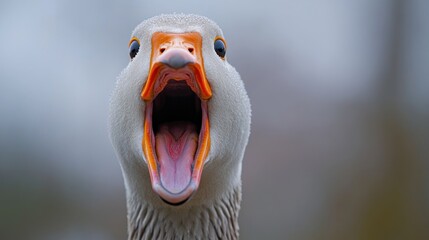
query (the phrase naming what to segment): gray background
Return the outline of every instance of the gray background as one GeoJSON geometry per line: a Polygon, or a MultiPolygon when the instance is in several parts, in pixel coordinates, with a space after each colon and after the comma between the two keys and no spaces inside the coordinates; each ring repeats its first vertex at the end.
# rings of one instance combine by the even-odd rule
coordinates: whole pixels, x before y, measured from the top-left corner
{"type": "Polygon", "coordinates": [[[15,1],[1,0],[0,5],[0,239],[78,239],[105,240],[126,238],[126,219],[125,196],[120,169],[107,135],[108,102],[116,77],[129,61],[127,46],[131,31],[144,19],[162,13],[180,12],[201,14],[213,19],[223,28],[228,44],[228,58],[241,74],[251,99],[253,110],[252,133],[243,166],[243,201],[240,216],[242,239],[429,239],[429,147],[429,64],[429,2],[424,0],[302,1],[298,0],[232,1],[113,1],[59,0],[15,1]]]}

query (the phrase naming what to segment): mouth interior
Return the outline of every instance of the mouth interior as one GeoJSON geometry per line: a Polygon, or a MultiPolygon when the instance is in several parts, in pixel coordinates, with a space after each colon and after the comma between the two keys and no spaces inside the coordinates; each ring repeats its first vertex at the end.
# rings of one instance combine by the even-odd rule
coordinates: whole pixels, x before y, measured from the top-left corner
{"type": "Polygon", "coordinates": [[[158,132],[163,124],[172,125],[176,122],[185,122],[193,125],[199,133],[201,126],[202,113],[201,104],[201,100],[184,81],[169,80],[168,84],[165,87],[156,97],[153,102],[153,116],[152,123],[155,134],[158,132]]]}
{"type": "Polygon", "coordinates": [[[157,95],[153,101],[152,126],[155,139],[156,158],[159,168],[161,183],[166,190],[172,193],[179,193],[185,190],[191,180],[195,156],[198,149],[199,138],[202,122],[202,113],[201,100],[187,84],[184,80],[169,80],[167,84],[161,92],[157,95]]]}

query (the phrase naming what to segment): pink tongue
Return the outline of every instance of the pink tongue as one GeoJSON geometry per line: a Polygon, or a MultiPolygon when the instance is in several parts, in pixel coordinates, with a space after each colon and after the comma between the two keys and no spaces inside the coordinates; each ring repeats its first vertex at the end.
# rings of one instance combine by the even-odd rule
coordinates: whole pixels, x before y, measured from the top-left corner
{"type": "Polygon", "coordinates": [[[161,178],[161,182],[165,189],[173,193],[178,193],[184,190],[190,182],[191,176],[191,167],[197,147],[198,136],[194,124],[187,122],[171,122],[160,125],[160,129],[156,134],[156,141],[155,145],[158,159],[160,166],[159,170],[161,178]]]}

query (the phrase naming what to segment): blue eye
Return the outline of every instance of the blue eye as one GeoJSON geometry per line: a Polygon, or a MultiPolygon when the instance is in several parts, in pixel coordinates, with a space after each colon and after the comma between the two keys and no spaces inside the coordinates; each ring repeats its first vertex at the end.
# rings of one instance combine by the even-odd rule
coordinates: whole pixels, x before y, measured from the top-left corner
{"type": "Polygon", "coordinates": [[[137,54],[139,50],[140,45],[138,41],[137,40],[133,40],[130,45],[129,50],[129,54],[131,59],[133,59],[137,54]]]}
{"type": "Polygon", "coordinates": [[[222,58],[224,58],[226,54],[226,49],[225,42],[221,39],[217,39],[216,41],[215,39],[214,45],[214,49],[218,56],[222,58]]]}

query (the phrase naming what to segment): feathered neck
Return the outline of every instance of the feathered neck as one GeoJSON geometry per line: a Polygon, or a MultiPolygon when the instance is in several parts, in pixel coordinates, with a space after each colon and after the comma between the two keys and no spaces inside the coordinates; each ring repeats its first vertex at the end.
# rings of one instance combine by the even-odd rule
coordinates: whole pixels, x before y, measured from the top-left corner
{"type": "Polygon", "coordinates": [[[129,204],[128,209],[128,240],[143,239],[238,239],[239,232],[238,215],[241,199],[241,186],[238,186],[213,203],[209,205],[202,204],[198,206],[187,207],[153,207],[150,203],[144,202],[137,204],[129,204]]]}

